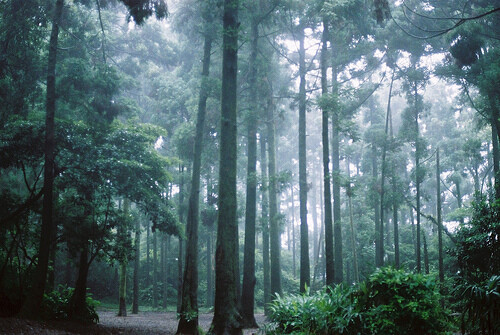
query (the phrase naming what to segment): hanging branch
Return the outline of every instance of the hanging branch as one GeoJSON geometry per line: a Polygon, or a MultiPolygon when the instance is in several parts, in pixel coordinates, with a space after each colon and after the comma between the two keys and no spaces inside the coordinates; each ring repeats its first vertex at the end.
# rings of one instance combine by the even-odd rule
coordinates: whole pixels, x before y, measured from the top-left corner
{"type": "Polygon", "coordinates": [[[405,17],[411,25],[415,26],[419,30],[426,32],[434,33],[427,36],[418,36],[410,32],[400,25],[396,20],[392,14],[390,14],[390,17],[397,27],[407,35],[413,38],[423,40],[434,38],[445,34],[457,28],[466,22],[476,20],[482,18],[486,16],[500,11],[500,7],[493,9],[475,16],[458,18],[448,17],[450,18],[442,17],[437,17],[435,18],[418,13],[412,10],[403,2],[403,12],[405,17]],[[451,26],[440,30],[428,30],[417,25],[410,19],[408,17],[405,11],[405,8],[415,15],[431,20],[456,20],[458,21],[451,26]]]}
{"type": "Polygon", "coordinates": [[[100,0],[96,0],[97,7],[98,11],[98,15],[101,29],[102,35],[102,44],[103,60],[105,64],[106,62],[106,54],[105,50],[106,48],[105,46],[106,42],[106,38],[104,30],[104,27],[102,19],[101,12],[100,0]]]}

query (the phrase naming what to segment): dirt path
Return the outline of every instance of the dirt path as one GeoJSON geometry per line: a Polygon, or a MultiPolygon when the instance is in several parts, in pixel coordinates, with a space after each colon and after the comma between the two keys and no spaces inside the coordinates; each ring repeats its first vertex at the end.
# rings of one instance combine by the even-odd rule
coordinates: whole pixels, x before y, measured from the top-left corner
{"type": "MultiPolygon", "coordinates": [[[[0,334],[42,334],[46,335],[79,334],[119,335],[124,334],[130,335],[134,334],[141,335],[174,335],[177,328],[178,321],[174,312],[141,312],[136,315],[129,314],[127,317],[116,317],[116,311],[99,311],[100,321],[98,325],[84,326],[70,322],[53,321],[47,322],[35,321],[13,318],[0,318],[0,334]]],[[[199,321],[200,327],[207,332],[212,320],[213,314],[200,314],[199,321]]],[[[263,334],[257,329],[248,329],[244,331],[244,335],[263,334]]],[[[265,322],[265,316],[257,313],[256,318],[258,325],[263,325],[265,322]]]]}
{"type": "MultiPolygon", "coordinates": [[[[99,312],[100,320],[100,325],[105,327],[119,330],[121,334],[174,334],[177,329],[178,321],[174,312],[141,312],[136,315],[130,314],[126,317],[117,317],[115,311],[104,311],[99,312]]],[[[199,319],[199,325],[206,332],[210,326],[213,316],[212,314],[200,314],[199,319]]],[[[262,314],[257,314],[256,319],[258,324],[261,325],[265,322],[265,316],[262,314]]],[[[257,334],[259,330],[257,329],[249,329],[244,331],[245,335],[257,334]]]]}

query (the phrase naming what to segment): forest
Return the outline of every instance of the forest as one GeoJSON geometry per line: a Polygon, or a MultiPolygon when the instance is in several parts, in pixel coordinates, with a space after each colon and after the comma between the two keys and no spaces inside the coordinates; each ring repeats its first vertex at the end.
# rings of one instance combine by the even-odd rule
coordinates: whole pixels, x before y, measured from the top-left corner
{"type": "Polygon", "coordinates": [[[251,334],[337,334],[500,334],[500,0],[0,0],[0,333],[31,333],[18,325],[23,320],[64,321],[108,334],[103,315],[111,310],[113,320],[133,320],[134,315],[172,317],[173,329],[133,330],[125,334],[251,334]]]}

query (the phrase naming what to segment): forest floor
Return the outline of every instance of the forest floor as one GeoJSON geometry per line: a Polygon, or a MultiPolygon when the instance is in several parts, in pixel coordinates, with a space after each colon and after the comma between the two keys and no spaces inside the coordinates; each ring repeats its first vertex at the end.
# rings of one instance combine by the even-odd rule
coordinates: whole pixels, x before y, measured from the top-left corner
{"type": "MultiPolygon", "coordinates": [[[[15,318],[0,318],[0,334],[33,334],[40,335],[85,334],[114,335],[123,334],[154,335],[158,334],[173,335],[177,329],[178,321],[174,312],[140,312],[136,315],[130,314],[126,317],[116,317],[116,311],[99,311],[100,322],[96,325],[82,325],[77,323],[64,321],[34,321],[15,318]]],[[[212,321],[213,314],[200,314],[199,319],[199,325],[205,331],[207,331],[212,321]]],[[[264,314],[255,314],[256,320],[261,327],[266,321],[264,314]]],[[[259,329],[245,329],[244,335],[255,335],[259,334],[259,329]]]]}

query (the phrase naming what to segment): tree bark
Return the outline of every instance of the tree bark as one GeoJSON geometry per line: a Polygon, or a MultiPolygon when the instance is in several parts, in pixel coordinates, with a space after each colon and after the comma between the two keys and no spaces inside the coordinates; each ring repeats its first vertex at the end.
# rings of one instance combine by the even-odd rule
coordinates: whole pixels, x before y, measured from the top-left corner
{"type": "Polygon", "coordinates": [[[194,153],[191,188],[189,200],[189,204],[186,227],[187,239],[186,247],[185,264],[182,288],[182,298],[180,316],[177,334],[198,334],[198,303],[197,299],[198,291],[198,238],[199,216],[199,200],[201,168],[201,159],[203,147],[203,138],[205,125],[206,107],[208,96],[208,78],[209,72],[212,41],[211,34],[207,32],[205,35],[202,77],[198,106],[194,153]]]}
{"type": "MultiPolygon", "coordinates": [[[[122,254],[119,260],[120,266],[119,293],[119,307],[118,316],[127,316],[126,301],[126,292],[127,270],[127,266],[128,260],[125,254],[124,250],[121,251],[122,254]]],[[[127,239],[128,232],[126,226],[126,222],[120,222],[118,228],[118,234],[117,238],[123,240],[127,239]]],[[[126,218],[129,213],[130,201],[127,199],[123,199],[123,213],[126,218]]]]}
{"type": "MultiPolygon", "coordinates": [[[[354,280],[357,284],[359,281],[359,273],[357,256],[356,245],[356,237],[355,233],[353,216],[352,201],[353,192],[351,188],[351,183],[349,179],[348,187],[346,192],[348,197],[349,215],[350,222],[351,236],[351,243],[353,263],[353,268],[354,280]]],[[[350,164],[349,159],[347,163],[347,169],[348,177],[350,180],[350,164]]]]}
{"type": "Polygon", "coordinates": [[[158,248],[157,237],[158,231],[156,231],[152,233],[153,237],[153,256],[152,263],[153,273],[152,277],[153,283],[153,307],[156,308],[158,307],[158,253],[157,246],[158,248]]]}
{"type": "Polygon", "coordinates": [[[437,212],[438,234],[438,253],[439,275],[439,279],[442,284],[444,281],[444,276],[443,253],[443,246],[442,235],[443,229],[441,201],[441,195],[440,182],[441,184],[440,173],[439,146],[436,151],[436,193],[437,197],[436,201],[437,207],[437,212]]]}
{"type": "Polygon", "coordinates": [[[421,243],[420,241],[421,235],[420,202],[420,186],[421,182],[420,177],[420,150],[419,131],[418,116],[419,114],[417,102],[418,97],[417,84],[415,83],[414,91],[415,109],[415,127],[416,131],[415,146],[415,160],[416,182],[416,208],[417,212],[416,223],[416,252],[417,272],[420,273],[421,271],[421,249],[420,247],[421,243]]]}
{"type": "MultiPolygon", "coordinates": [[[[391,105],[392,91],[394,79],[395,71],[393,70],[390,87],[389,90],[387,107],[383,147],[381,168],[380,207],[380,220],[378,236],[380,238],[378,246],[380,248],[379,253],[379,257],[381,257],[381,263],[383,266],[384,258],[384,245],[383,240],[384,214],[385,206],[384,202],[385,190],[386,165],[387,147],[389,131],[389,122],[391,111],[391,105]]],[[[386,225],[387,229],[390,226],[386,225]]],[[[389,241],[389,238],[386,239],[389,241]]]]}
{"type": "MultiPolygon", "coordinates": [[[[392,192],[393,194],[392,199],[393,215],[394,245],[395,263],[395,267],[398,268],[400,267],[400,261],[399,238],[398,211],[398,203],[396,195],[398,191],[397,190],[397,182],[396,165],[395,154],[393,151],[393,156],[391,162],[392,186],[392,192]]],[[[393,130],[392,121],[392,113],[391,110],[389,114],[390,128],[390,140],[393,145],[394,142],[393,130]]]]}
{"type": "MultiPolygon", "coordinates": [[[[334,263],[333,225],[332,216],[331,191],[331,178],[329,166],[329,145],[328,122],[328,115],[329,111],[324,107],[322,110],[322,130],[323,174],[323,178],[324,186],[323,190],[325,236],[325,251],[326,273],[326,284],[330,286],[334,284],[334,276],[335,272],[334,263]]],[[[322,93],[323,95],[328,94],[327,75],[327,44],[329,36],[328,21],[325,17],[323,20],[322,46],[321,57],[321,81],[322,93]]]]}
{"type": "Polygon", "coordinates": [[[216,250],[216,284],[214,317],[208,334],[232,334],[237,335],[242,334],[241,325],[241,317],[239,313],[239,300],[240,296],[239,287],[238,233],[237,210],[236,178],[237,162],[237,57],[238,45],[238,14],[239,0],[224,0],[223,31],[222,93],[221,102],[220,166],[219,173],[218,224],[216,250]]]}
{"type": "Polygon", "coordinates": [[[88,246],[86,243],[84,247],[81,251],[79,263],[79,268],[77,280],[75,285],[75,289],[71,298],[70,299],[70,307],[69,318],[75,320],[81,319],[86,307],[86,286],[88,274],[89,267],[88,260],[88,246]]]}
{"type": "Polygon", "coordinates": [[[310,286],[310,271],[309,248],[308,228],[307,217],[307,196],[308,188],[307,181],[306,128],[306,68],[305,59],[304,30],[302,25],[299,30],[300,46],[299,55],[300,59],[299,64],[300,81],[299,88],[299,188],[300,210],[300,292],[305,292],[306,288],[310,286]]]}
{"type": "Polygon", "coordinates": [[[270,263],[271,268],[270,271],[271,285],[270,290],[271,295],[281,294],[281,259],[280,251],[281,247],[280,236],[281,234],[278,219],[277,190],[276,187],[276,163],[275,152],[276,148],[275,137],[274,110],[275,106],[272,100],[272,93],[270,93],[268,109],[267,127],[268,133],[267,135],[269,160],[268,164],[269,180],[269,208],[270,230],[270,263]]]}
{"type": "Polygon", "coordinates": [[[247,116],[247,174],[246,197],[245,222],[245,234],[243,276],[241,303],[241,311],[242,321],[241,326],[244,328],[258,328],[254,315],[255,297],[255,286],[256,282],[255,273],[255,238],[256,208],[256,191],[257,184],[256,173],[257,151],[257,97],[256,76],[257,70],[256,61],[258,49],[258,18],[255,14],[252,16],[251,29],[251,48],[249,60],[249,75],[248,79],[249,89],[249,96],[251,108],[247,116]]]}
{"type": "MultiPolygon", "coordinates": [[[[374,211],[375,227],[375,267],[383,267],[383,227],[381,227],[382,223],[380,220],[381,215],[380,212],[380,200],[378,196],[377,188],[378,170],[377,156],[378,156],[375,143],[371,143],[372,150],[371,154],[372,164],[372,170],[374,211]]],[[[370,115],[371,125],[374,126],[375,119],[374,115],[374,106],[372,105],[370,109],[370,115]]]]}
{"type": "Polygon", "coordinates": [[[269,230],[268,201],[268,191],[267,168],[266,146],[266,142],[263,134],[261,132],[260,141],[260,147],[261,159],[260,163],[262,184],[261,203],[262,227],[262,232],[263,276],[264,298],[264,308],[266,315],[268,312],[268,304],[271,300],[270,293],[270,266],[269,243],[269,230]]]}
{"type": "MultiPolygon", "coordinates": [[[[332,184],[333,206],[334,238],[334,246],[335,250],[334,255],[335,259],[334,268],[334,281],[337,285],[343,281],[343,262],[342,239],[341,212],[340,183],[340,111],[338,107],[341,105],[336,103],[332,115],[332,136],[331,140],[332,146],[332,184]]],[[[339,95],[337,77],[338,76],[337,67],[333,64],[335,60],[336,54],[332,49],[332,92],[334,99],[339,100],[339,95]]],[[[332,37],[332,45],[334,40],[332,37]]]]}
{"type": "Polygon", "coordinates": [[[138,314],[139,308],[139,286],[140,252],[140,245],[141,231],[140,220],[136,220],[134,245],[135,249],[134,267],[133,280],[133,297],[132,310],[132,314],[138,314]]]}
{"type": "Polygon", "coordinates": [[[45,291],[49,261],[52,232],[54,230],[53,213],[53,192],[55,157],[55,131],[56,93],[56,71],[59,28],[64,2],[63,0],[56,0],[53,17],[51,33],[49,43],[47,71],[46,106],[44,156],[44,175],[42,220],[40,242],[38,252],[38,262],[32,285],[31,291],[22,307],[21,314],[26,317],[38,317],[41,310],[43,295],[45,291]]]}

